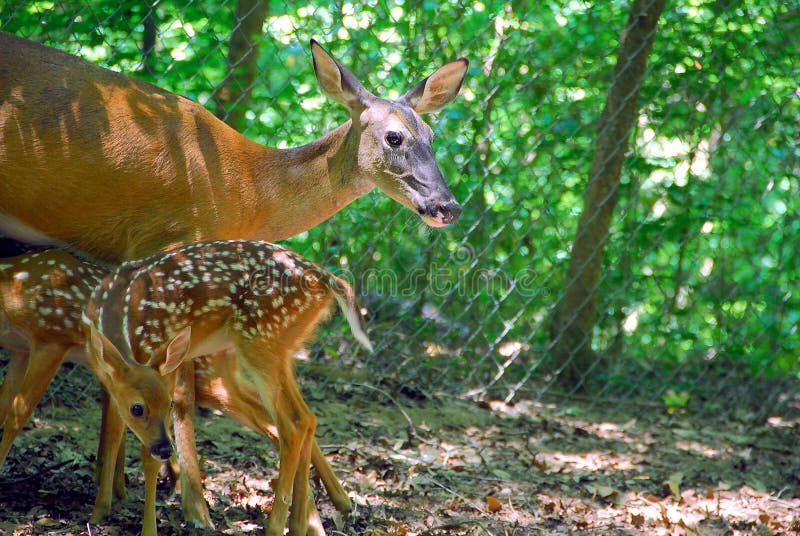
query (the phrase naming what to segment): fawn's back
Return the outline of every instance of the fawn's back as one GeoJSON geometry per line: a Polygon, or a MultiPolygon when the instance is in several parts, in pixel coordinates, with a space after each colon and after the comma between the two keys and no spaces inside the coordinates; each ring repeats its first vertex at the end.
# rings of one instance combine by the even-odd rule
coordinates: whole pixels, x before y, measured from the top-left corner
{"type": "Polygon", "coordinates": [[[106,273],[103,269],[90,263],[82,261],[63,251],[53,249],[11,258],[0,259],[0,346],[11,349],[26,349],[32,339],[78,345],[83,345],[84,337],[80,323],[82,310],[95,287],[106,273]]]}
{"type": "Polygon", "coordinates": [[[297,326],[312,328],[328,313],[333,299],[344,302],[343,308],[349,319],[354,314],[355,302],[352,290],[348,285],[319,266],[282,247],[264,242],[228,241],[202,243],[186,246],[170,253],[122,266],[97,289],[87,313],[116,346],[129,349],[135,358],[142,363],[164,353],[169,343],[184,329],[191,327],[191,358],[228,349],[238,341],[245,344],[253,341],[274,342],[289,346],[302,341],[309,334],[297,326]]]}

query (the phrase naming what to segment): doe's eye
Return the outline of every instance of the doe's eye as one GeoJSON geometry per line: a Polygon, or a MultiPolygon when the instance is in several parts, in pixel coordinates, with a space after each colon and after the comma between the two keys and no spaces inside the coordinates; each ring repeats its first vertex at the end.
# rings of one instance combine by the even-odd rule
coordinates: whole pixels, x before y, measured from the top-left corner
{"type": "Polygon", "coordinates": [[[403,136],[399,133],[394,131],[388,131],[385,136],[385,139],[388,144],[393,147],[397,147],[401,145],[403,140],[403,136]]]}
{"type": "Polygon", "coordinates": [[[132,416],[137,417],[141,417],[143,416],[145,411],[143,405],[139,403],[134,403],[130,408],[130,412],[132,416]]]}

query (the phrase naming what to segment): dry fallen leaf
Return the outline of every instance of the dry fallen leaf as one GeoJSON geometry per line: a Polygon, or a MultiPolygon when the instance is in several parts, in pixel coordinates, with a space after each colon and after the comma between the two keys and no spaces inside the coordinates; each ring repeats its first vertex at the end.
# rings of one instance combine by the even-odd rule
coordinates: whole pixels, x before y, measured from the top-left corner
{"type": "Polygon", "coordinates": [[[664,525],[667,529],[670,529],[672,525],[671,521],[670,521],[666,507],[662,504],[659,505],[660,509],[661,519],[664,525]]]}
{"type": "Polygon", "coordinates": [[[695,534],[698,536],[729,536],[733,534],[733,531],[729,523],[724,518],[718,517],[709,517],[700,521],[693,529],[691,533],[695,534]]]}
{"type": "Polygon", "coordinates": [[[487,507],[491,513],[496,513],[503,507],[499,500],[492,496],[488,496],[486,499],[487,507]]]}
{"type": "Polygon", "coordinates": [[[640,513],[631,513],[631,523],[635,528],[640,529],[644,526],[645,520],[645,516],[640,513]]]}
{"type": "Polygon", "coordinates": [[[394,521],[390,523],[389,532],[389,536],[408,536],[408,528],[403,524],[399,522],[394,521]]]}

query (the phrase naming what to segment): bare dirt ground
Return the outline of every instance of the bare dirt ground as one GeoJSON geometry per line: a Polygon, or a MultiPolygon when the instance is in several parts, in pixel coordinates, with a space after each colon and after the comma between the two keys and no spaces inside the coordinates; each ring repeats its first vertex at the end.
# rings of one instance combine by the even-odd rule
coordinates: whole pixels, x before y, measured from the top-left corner
{"type": "MultiPolygon", "coordinates": [[[[756,421],[742,413],[721,411],[712,416],[668,415],[661,406],[629,403],[558,401],[479,404],[459,399],[433,398],[416,401],[361,385],[342,383],[332,392],[306,380],[303,388],[319,419],[318,439],[357,506],[349,520],[339,517],[321,490],[316,497],[328,535],[375,535],[680,534],[702,535],[800,533],[800,418],[774,415],[756,421]]],[[[67,534],[98,535],[138,534],[144,493],[137,459],[130,455],[127,468],[129,499],[116,503],[112,517],[102,526],[87,526],[95,491],[92,475],[99,411],[90,396],[75,408],[64,407],[54,398],[40,407],[31,425],[21,434],[0,476],[0,534],[67,534]]],[[[205,471],[206,494],[218,532],[226,534],[260,534],[272,500],[269,481],[276,476],[276,452],[268,441],[220,415],[199,414],[198,445],[205,471]]],[[[177,498],[163,489],[159,497],[159,531],[161,535],[214,534],[184,526],[177,498]]],[[[127,452],[139,452],[134,438],[130,437],[127,452]]]]}

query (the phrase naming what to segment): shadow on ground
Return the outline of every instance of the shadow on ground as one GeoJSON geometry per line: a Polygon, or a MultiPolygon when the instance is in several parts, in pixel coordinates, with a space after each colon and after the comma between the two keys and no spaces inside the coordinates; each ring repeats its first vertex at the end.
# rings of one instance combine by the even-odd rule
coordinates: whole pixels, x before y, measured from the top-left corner
{"type": "MultiPolygon", "coordinates": [[[[712,415],[668,414],[662,406],[603,401],[521,401],[512,406],[497,402],[480,403],[444,397],[412,400],[371,387],[342,381],[322,387],[307,379],[304,389],[319,419],[318,439],[357,506],[351,519],[341,519],[320,490],[316,498],[329,534],[370,535],[677,534],[787,533],[800,531],[800,458],[798,434],[800,418],[790,413],[755,418],[753,414],[719,410],[712,415]]],[[[73,409],[51,401],[39,408],[31,425],[22,433],[0,475],[0,534],[90,534],[88,524],[95,486],[92,477],[99,407],[88,399],[73,409]]],[[[260,534],[271,504],[270,480],[276,476],[276,454],[270,443],[221,415],[199,413],[198,445],[205,473],[206,496],[219,532],[230,534],[260,534]]],[[[129,456],[126,472],[129,480],[128,500],[116,504],[112,517],[104,525],[90,527],[93,535],[135,534],[139,531],[143,494],[138,460],[129,456]]],[[[159,530],[162,535],[215,533],[185,527],[176,498],[162,489],[159,499],[159,530]]],[[[139,452],[129,436],[128,453],[139,452]]]]}

